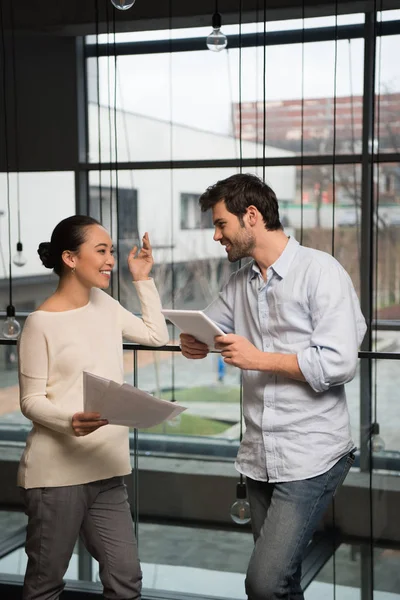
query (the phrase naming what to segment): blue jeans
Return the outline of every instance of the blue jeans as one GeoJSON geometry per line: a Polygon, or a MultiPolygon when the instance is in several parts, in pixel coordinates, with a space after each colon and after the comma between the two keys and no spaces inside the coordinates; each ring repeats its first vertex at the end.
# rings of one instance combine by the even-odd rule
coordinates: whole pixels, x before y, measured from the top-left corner
{"type": "Polygon", "coordinates": [[[305,600],[300,584],[301,576],[301,562],[306,548],[337,490],[343,482],[354,460],[354,456],[352,452],[343,457],[326,473],[309,479],[282,483],[272,483],[256,481],[247,477],[247,485],[255,544],[248,568],[245,585],[249,600],[305,600]]]}

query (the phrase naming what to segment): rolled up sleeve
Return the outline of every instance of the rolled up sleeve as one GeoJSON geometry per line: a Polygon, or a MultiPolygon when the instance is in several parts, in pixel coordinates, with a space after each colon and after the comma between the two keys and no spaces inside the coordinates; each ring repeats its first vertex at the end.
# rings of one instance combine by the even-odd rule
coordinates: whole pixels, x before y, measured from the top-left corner
{"type": "Polygon", "coordinates": [[[358,300],[348,274],[337,264],[322,270],[314,290],[310,290],[310,304],[313,329],[308,347],[298,352],[297,357],[299,367],[308,383],[315,392],[324,392],[332,386],[345,384],[353,379],[357,367],[358,349],[365,334],[366,329],[365,320],[361,312],[358,300]]]}

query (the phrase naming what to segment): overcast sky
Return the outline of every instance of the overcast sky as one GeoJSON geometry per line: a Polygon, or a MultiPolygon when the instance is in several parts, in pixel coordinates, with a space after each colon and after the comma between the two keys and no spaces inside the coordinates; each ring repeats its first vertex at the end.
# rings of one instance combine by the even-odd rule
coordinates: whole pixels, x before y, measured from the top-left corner
{"type": "MultiPolygon", "coordinates": [[[[134,56],[122,56],[118,58],[118,77],[117,100],[118,106],[129,111],[186,125],[227,134],[231,131],[231,103],[239,101],[239,50],[229,50],[229,43],[228,49],[216,54],[210,51],[134,56]]],[[[305,45],[303,74],[301,45],[269,46],[266,50],[266,101],[301,98],[304,91],[304,98],[323,97],[341,96],[362,94],[363,80],[363,40],[355,39],[350,41],[340,40],[335,54],[335,42],[310,43],[305,45]],[[336,59],[336,85],[334,78],[336,59]]],[[[263,99],[263,81],[264,53],[262,48],[247,48],[242,51],[241,93],[243,102],[263,99]]],[[[400,36],[385,36],[378,45],[377,73],[383,90],[400,91],[400,77],[398,63],[400,52],[400,36]]],[[[130,41],[171,37],[206,36],[210,31],[206,28],[197,28],[193,30],[176,30],[172,32],[144,32],[118,35],[118,41],[130,41]]],[[[114,76],[113,71],[114,59],[107,67],[107,59],[100,60],[101,85],[101,104],[113,103],[114,76]]],[[[268,23],[267,31],[300,28],[301,20],[268,23]]],[[[307,27],[334,25],[334,17],[305,20],[307,27]]],[[[338,24],[363,22],[363,15],[339,16],[338,24]]],[[[243,33],[250,31],[262,31],[262,24],[243,25],[243,33]]],[[[385,19],[400,18],[400,10],[383,13],[385,19]]],[[[238,26],[222,27],[227,36],[238,31],[238,26]]],[[[106,36],[101,36],[100,42],[106,41],[106,36]]]]}

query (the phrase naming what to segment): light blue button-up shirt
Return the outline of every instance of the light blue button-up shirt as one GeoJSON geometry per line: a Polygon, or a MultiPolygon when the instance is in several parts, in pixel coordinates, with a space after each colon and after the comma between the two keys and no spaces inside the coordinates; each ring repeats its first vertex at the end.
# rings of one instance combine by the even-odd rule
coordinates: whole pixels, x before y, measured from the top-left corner
{"type": "Polygon", "coordinates": [[[246,428],[236,461],[236,468],[244,475],[260,481],[279,482],[307,479],[325,473],[345,454],[353,448],[344,385],[354,377],[357,364],[358,349],[366,331],[366,326],[353,285],[347,273],[337,261],[327,253],[301,246],[292,236],[277,261],[267,269],[267,281],[263,280],[257,264],[253,261],[234,273],[217,298],[204,312],[227,333],[235,333],[246,338],[261,351],[295,354],[306,382],[298,381],[273,373],[250,370],[243,370],[243,403],[246,428]]]}

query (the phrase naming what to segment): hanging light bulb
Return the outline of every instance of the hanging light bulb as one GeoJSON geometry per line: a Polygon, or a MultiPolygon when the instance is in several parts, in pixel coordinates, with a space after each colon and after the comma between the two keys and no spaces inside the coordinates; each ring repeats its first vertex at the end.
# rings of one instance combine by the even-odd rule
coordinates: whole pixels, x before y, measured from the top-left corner
{"type": "Polygon", "coordinates": [[[23,253],[23,246],[21,242],[17,242],[17,251],[13,258],[13,263],[17,266],[21,267],[25,265],[27,261],[27,260],[23,253]]]}
{"type": "Polygon", "coordinates": [[[380,428],[379,423],[375,422],[372,424],[371,431],[371,437],[370,441],[371,449],[373,453],[377,453],[381,452],[385,450],[385,443],[383,439],[380,435],[380,428]]]}
{"type": "Polygon", "coordinates": [[[213,15],[212,20],[212,26],[213,30],[207,38],[206,42],[208,49],[215,52],[219,52],[227,47],[228,41],[226,35],[220,31],[221,25],[221,17],[220,13],[216,11],[213,15]]]}
{"type": "Polygon", "coordinates": [[[111,2],[115,8],[116,8],[122,11],[127,10],[132,7],[135,3],[136,0],[111,0],[111,2]]]}
{"type": "Polygon", "coordinates": [[[250,522],[250,507],[248,502],[246,499],[246,485],[241,482],[237,484],[236,491],[236,501],[232,505],[230,511],[230,515],[232,520],[236,523],[241,525],[245,525],[250,522]]]}
{"type": "Polygon", "coordinates": [[[3,337],[7,339],[17,339],[21,331],[21,326],[15,318],[15,309],[13,305],[7,305],[7,317],[3,325],[2,329],[3,337]]]}

